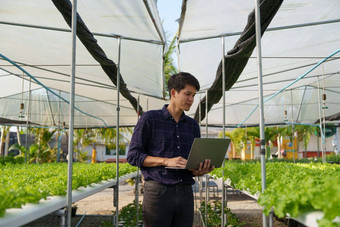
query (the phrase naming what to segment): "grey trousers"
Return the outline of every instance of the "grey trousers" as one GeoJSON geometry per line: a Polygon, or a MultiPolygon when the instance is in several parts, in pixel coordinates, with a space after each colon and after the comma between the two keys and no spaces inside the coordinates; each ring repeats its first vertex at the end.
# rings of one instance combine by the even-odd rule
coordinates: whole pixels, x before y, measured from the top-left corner
{"type": "Polygon", "coordinates": [[[193,223],[194,209],[193,193],[191,185],[185,185],[181,184],[175,185],[164,185],[159,183],[155,181],[145,181],[144,188],[143,205],[143,221],[145,227],[192,227],[193,223]]]}

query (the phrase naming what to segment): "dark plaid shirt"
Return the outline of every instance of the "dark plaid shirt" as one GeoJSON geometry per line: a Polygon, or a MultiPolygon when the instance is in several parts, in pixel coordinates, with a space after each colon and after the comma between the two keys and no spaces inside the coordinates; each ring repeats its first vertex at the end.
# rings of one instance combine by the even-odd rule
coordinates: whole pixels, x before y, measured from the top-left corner
{"type": "Polygon", "coordinates": [[[148,156],[162,157],[171,158],[181,156],[187,160],[194,138],[200,137],[200,131],[198,123],[193,119],[187,116],[183,113],[178,123],[173,118],[167,109],[167,104],[162,109],[149,111],[142,114],[135,128],[131,141],[127,157],[127,161],[132,165],[140,167],[145,180],[154,180],[163,184],[193,184],[194,182],[192,173],[188,170],[181,170],[167,169],[163,166],[155,167],[144,167],[142,166],[144,159],[148,156]]]}

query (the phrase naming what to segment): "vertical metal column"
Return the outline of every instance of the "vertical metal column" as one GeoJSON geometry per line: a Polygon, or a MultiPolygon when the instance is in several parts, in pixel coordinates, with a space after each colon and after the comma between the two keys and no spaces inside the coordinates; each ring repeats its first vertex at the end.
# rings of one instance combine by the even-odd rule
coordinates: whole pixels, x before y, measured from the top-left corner
{"type": "MultiPolygon", "coordinates": [[[[326,152],[325,135],[326,131],[325,126],[326,125],[325,120],[325,107],[324,103],[325,101],[324,99],[326,94],[325,93],[325,89],[324,72],[324,64],[326,63],[323,63],[322,66],[323,83],[323,86],[322,91],[323,89],[322,100],[323,101],[322,110],[323,128],[323,132],[322,147],[322,162],[325,163],[326,163],[326,152]]],[[[321,100],[320,101],[321,103],[321,100]]]]}
{"type": "MultiPolygon", "coordinates": [[[[208,194],[208,176],[206,173],[205,188],[205,193],[206,191],[205,196],[205,226],[207,227],[207,210],[208,194]]],[[[206,90],[206,107],[205,112],[206,110],[205,114],[206,118],[206,138],[208,138],[208,90],[206,90]]]]}
{"type": "Polygon", "coordinates": [[[29,150],[28,138],[30,137],[29,127],[30,125],[31,101],[31,80],[32,78],[30,76],[29,85],[28,102],[27,114],[26,121],[26,134],[25,138],[26,138],[25,144],[26,150],[24,159],[24,163],[27,163],[28,158],[29,150]]]}
{"type": "Polygon", "coordinates": [[[72,201],[72,182],[73,160],[73,144],[74,122],[74,116],[75,84],[75,73],[76,51],[76,42],[77,20],[77,0],[73,0],[72,9],[72,52],[71,73],[70,96],[69,123],[69,127],[68,150],[68,167],[67,190],[67,227],[71,227],[71,221],[72,201]]]}
{"type": "MultiPolygon", "coordinates": [[[[135,185],[135,197],[136,213],[136,226],[138,227],[139,225],[139,173],[140,169],[141,168],[137,167],[137,173],[135,185]]],[[[139,113],[140,109],[139,111],[140,99],[140,95],[138,95],[137,104],[137,122],[139,119],[139,113]]]]}
{"type": "Polygon", "coordinates": [[[161,71],[161,75],[162,75],[161,79],[162,87],[162,96],[164,100],[166,96],[166,80],[165,76],[164,61],[164,56],[165,44],[163,44],[162,53],[162,58],[161,63],[162,61],[161,71]]]}
{"type": "Polygon", "coordinates": [[[293,108],[293,94],[291,89],[291,110],[292,126],[292,141],[293,157],[293,163],[295,163],[295,149],[294,147],[295,143],[294,130],[295,132],[294,127],[294,120],[293,111],[294,113],[293,108]]]}
{"type": "MultiPolygon", "coordinates": [[[[261,42],[261,30],[260,13],[259,0],[255,0],[255,14],[256,36],[257,55],[258,71],[258,86],[259,104],[260,126],[260,145],[261,163],[262,193],[263,193],[266,188],[266,173],[265,152],[265,140],[264,119],[264,115],[263,94],[262,73],[262,63],[261,42]]],[[[267,227],[267,222],[265,214],[263,214],[263,227],[267,227]]]]}
{"type": "Polygon", "coordinates": [[[120,93],[120,71],[121,43],[121,38],[118,38],[118,51],[117,70],[117,110],[116,108],[117,113],[117,117],[116,136],[116,189],[115,193],[116,209],[116,217],[115,222],[117,227],[118,227],[119,213],[119,121],[120,101],[120,97],[119,99],[120,93]]]}
{"type": "MultiPolygon", "coordinates": [[[[61,145],[61,141],[63,130],[64,129],[61,129],[61,100],[59,98],[58,103],[58,135],[59,135],[58,139],[57,158],[57,162],[60,162],[60,153],[61,145]],[[61,130],[60,132],[60,128],[61,130]]],[[[59,89],[59,95],[61,98],[61,92],[59,89]]]]}
{"type": "MultiPolygon", "coordinates": [[[[321,145],[322,149],[321,147],[322,151],[322,154],[324,154],[324,148],[323,144],[324,138],[324,134],[322,129],[322,125],[321,108],[321,100],[320,91],[320,87],[319,76],[317,80],[318,90],[318,99],[319,115],[319,120],[320,134],[320,138],[322,142],[322,147],[321,145]]],[[[318,152],[318,157],[320,157],[319,153],[319,149],[318,152]]]]}
{"type": "Polygon", "coordinates": [[[178,36],[177,39],[177,43],[176,48],[177,46],[176,50],[177,60],[178,72],[181,72],[180,67],[180,59],[179,54],[180,56],[180,49],[179,45],[180,45],[178,40],[178,36]]]}
{"type": "MultiPolygon", "coordinates": [[[[225,140],[225,57],[224,59],[225,53],[225,45],[224,38],[222,35],[222,89],[223,109],[223,137],[225,140]]],[[[225,158],[223,159],[222,168],[222,193],[221,212],[221,227],[224,227],[227,222],[227,218],[225,214],[224,215],[224,210],[225,206],[227,206],[225,195],[224,173],[225,162],[225,158]]]]}
{"type": "MultiPolygon", "coordinates": [[[[200,203],[200,208],[202,205],[202,185],[203,183],[202,176],[198,177],[199,179],[199,187],[200,203]]],[[[201,93],[199,96],[200,103],[199,101],[199,117],[200,121],[199,122],[199,127],[201,131],[201,123],[202,125],[201,116],[202,109],[201,104],[201,93]]]]}

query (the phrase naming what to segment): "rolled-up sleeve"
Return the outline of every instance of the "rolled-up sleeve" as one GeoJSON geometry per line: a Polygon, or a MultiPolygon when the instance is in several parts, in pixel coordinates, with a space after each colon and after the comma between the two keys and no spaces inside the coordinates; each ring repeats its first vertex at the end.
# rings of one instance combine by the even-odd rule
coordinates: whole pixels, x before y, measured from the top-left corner
{"type": "Polygon", "coordinates": [[[128,163],[134,166],[142,167],[144,160],[148,154],[147,153],[147,149],[146,149],[149,130],[148,122],[143,114],[136,125],[134,132],[132,136],[130,145],[129,150],[127,155],[127,159],[128,163]]]}

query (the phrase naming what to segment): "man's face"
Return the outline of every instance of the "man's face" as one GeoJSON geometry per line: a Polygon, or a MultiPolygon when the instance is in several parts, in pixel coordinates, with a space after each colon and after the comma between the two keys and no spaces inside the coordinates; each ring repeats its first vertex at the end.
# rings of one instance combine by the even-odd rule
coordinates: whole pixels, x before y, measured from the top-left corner
{"type": "Polygon", "coordinates": [[[174,89],[171,90],[171,102],[173,102],[176,106],[178,108],[182,110],[189,111],[191,106],[193,103],[195,94],[197,92],[195,87],[191,85],[186,85],[183,89],[178,92],[174,89]]]}

